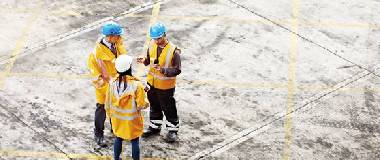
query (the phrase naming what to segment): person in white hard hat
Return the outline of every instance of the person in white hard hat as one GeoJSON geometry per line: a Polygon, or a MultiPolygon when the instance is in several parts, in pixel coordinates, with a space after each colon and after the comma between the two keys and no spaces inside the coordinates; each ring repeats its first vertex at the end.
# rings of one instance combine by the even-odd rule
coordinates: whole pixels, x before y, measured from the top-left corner
{"type": "Polygon", "coordinates": [[[122,141],[127,140],[131,141],[132,149],[132,158],[135,160],[140,158],[139,143],[139,139],[143,133],[143,118],[141,110],[147,108],[149,104],[146,99],[146,95],[143,84],[136,78],[132,76],[132,71],[131,67],[132,61],[132,57],[127,55],[120,55],[115,61],[115,67],[119,75],[118,77],[110,83],[107,92],[105,105],[107,114],[110,118],[112,123],[112,129],[115,136],[114,149],[114,159],[116,160],[120,159],[120,155],[122,150],[122,141]]]}

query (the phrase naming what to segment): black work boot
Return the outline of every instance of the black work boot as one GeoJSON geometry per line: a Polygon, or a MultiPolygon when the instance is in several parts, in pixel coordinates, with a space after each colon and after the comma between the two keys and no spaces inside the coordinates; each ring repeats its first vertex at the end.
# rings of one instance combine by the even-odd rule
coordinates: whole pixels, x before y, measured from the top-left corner
{"type": "Polygon", "coordinates": [[[169,143],[172,143],[176,141],[177,139],[177,132],[171,131],[169,131],[166,135],[165,141],[169,143]]]}
{"type": "Polygon", "coordinates": [[[104,140],[104,137],[100,136],[96,136],[95,139],[95,141],[99,146],[104,148],[108,146],[107,145],[104,140]]]}
{"type": "Polygon", "coordinates": [[[154,135],[159,135],[161,129],[160,128],[156,129],[150,127],[145,131],[144,131],[142,136],[143,138],[147,138],[154,135]]]}

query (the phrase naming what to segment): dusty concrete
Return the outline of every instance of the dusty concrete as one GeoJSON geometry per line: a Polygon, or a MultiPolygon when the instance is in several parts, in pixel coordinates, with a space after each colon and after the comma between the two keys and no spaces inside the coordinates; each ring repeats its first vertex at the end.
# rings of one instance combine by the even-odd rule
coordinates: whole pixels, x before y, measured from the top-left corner
{"type": "MultiPolygon", "coordinates": [[[[227,0],[176,0],[161,4],[158,20],[168,25],[168,38],[182,48],[183,69],[176,91],[177,104],[181,119],[180,140],[173,144],[166,144],[162,139],[166,131],[162,132],[162,136],[141,140],[142,157],[152,157],[182,159],[204,154],[204,159],[282,159],[285,141],[285,128],[291,127],[291,159],[380,159],[379,102],[379,76],[368,75],[330,94],[326,98],[316,101],[317,105],[311,105],[291,114],[292,120],[290,124],[286,123],[283,116],[291,104],[295,109],[303,106],[308,100],[325,92],[331,87],[345,83],[347,79],[365,71],[317,46],[301,39],[293,42],[291,33],[235,5],[227,0]],[[290,63],[295,63],[295,77],[296,87],[294,101],[287,101],[290,63]],[[238,144],[222,146],[217,154],[211,154],[213,147],[226,143],[236,136],[238,144]],[[289,59],[293,46],[296,46],[296,60],[289,59]],[[268,127],[264,130],[254,131],[264,125],[268,127]],[[253,136],[241,134],[251,130],[253,136]]],[[[92,158],[88,155],[112,155],[112,147],[94,151],[93,132],[94,94],[87,73],[86,60],[89,52],[93,49],[95,40],[99,37],[99,28],[90,31],[17,59],[9,76],[0,79],[6,82],[1,91],[0,126],[4,131],[0,136],[0,159],[37,159],[64,158],[53,153],[60,153],[49,141],[65,152],[86,158],[92,158]],[[14,153],[20,150],[24,155],[14,153]],[[22,124],[15,116],[27,124],[22,124]],[[30,154],[35,151],[41,154],[30,154]]],[[[379,39],[377,8],[380,6],[380,2],[374,1],[359,2],[342,0],[333,2],[327,1],[299,1],[298,33],[364,67],[372,68],[379,62],[379,48],[376,40],[379,39]]],[[[10,0],[0,3],[7,11],[0,11],[3,19],[1,35],[1,40],[10,44],[0,46],[0,60],[7,59],[15,49],[18,43],[24,47],[41,43],[56,35],[65,33],[106,17],[114,16],[147,1],[133,1],[129,2],[117,1],[43,1],[40,8],[37,0],[26,4],[21,1],[10,0]],[[25,24],[34,12],[26,12],[25,8],[43,10],[29,30],[25,31],[26,40],[20,40],[25,24]]],[[[289,29],[295,28],[288,22],[293,18],[294,6],[290,0],[270,1],[254,1],[242,0],[237,2],[289,29]]],[[[151,10],[135,13],[146,16],[136,17],[127,17],[118,21],[126,28],[125,41],[129,54],[136,56],[142,54],[151,10]]],[[[112,146],[112,136],[106,131],[107,140],[112,146]]],[[[130,154],[129,146],[125,146],[124,155],[130,154]]]]}

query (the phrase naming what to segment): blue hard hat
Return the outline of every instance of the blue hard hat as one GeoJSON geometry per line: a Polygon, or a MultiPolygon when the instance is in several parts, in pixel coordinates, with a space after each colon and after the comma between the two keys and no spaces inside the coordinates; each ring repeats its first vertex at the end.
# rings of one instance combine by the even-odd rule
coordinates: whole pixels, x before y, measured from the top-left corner
{"type": "Polygon", "coordinates": [[[152,39],[156,39],[162,37],[166,32],[167,31],[165,25],[162,23],[155,23],[154,25],[150,27],[150,36],[152,39]]]}
{"type": "Polygon", "coordinates": [[[121,26],[118,23],[114,22],[109,22],[105,24],[104,24],[102,28],[102,34],[106,36],[113,35],[121,35],[123,34],[123,30],[121,26]]]}

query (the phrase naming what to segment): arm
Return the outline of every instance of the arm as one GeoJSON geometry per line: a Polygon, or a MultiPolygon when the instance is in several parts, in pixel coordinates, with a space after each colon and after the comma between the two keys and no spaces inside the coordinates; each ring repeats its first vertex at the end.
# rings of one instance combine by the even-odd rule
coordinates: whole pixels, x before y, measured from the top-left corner
{"type": "Polygon", "coordinates": [[[140,63],[144,64],[146,66],[150,64],[150,59],[149,50],[148,48],[146,57],[139,57],[137,58],[137,62],[140,63]]]}
{"type": "Polygon", "coordinates": [[[112,94],[110,93],[114,92],[112,90],[111,83],[110,83],[107,89],[106,93],[105,104],[105,108],[107,117],[111,118],[110,117],[111,115],[110,112],[110,107],[112,104],[112,94]]]}
{"type": "MultiPolygon", "coordinates": [[[[104,65],[102,60],[98,59],[95,53],[90,53],[87,63],[88,65],[88,67],[92,76],[97,78],[96,80],[92,81],[93,85],[97,88],[99,88],[103,86],[104,85],[104,81],[108,81],[109,79],[109,77],[104,68],[104,65]]],[[[96,48],[94,52],[98,51],[96,50],[96,48]]]]}
{"type": "Polygon", "coordinates": [[[150,64],[150,60],[149,49],[147,51],[147,55],[143,62],[144,65],[146,66],[150,64]]]}
{"type": "Polygon", "coordinates": [[[149,104],[147,100],[146,94],[144,90],[144,87],[141,82],[137,81],[138,85],[137,86],[136,94],[135,92],[136,98],[137,110],[139,110],[139,111],[143,109],[147,109],[145,108],[149,107],[149,104]]]}
{"type": "Polygon", "coordinates": [[[99,77],[101,74],[101,70],[96,59],[95,55],[92,53],[91,52],[88,58],[87,63],[87,64],[90,71],[90,74],[94,77],[99,77]]]}
{"type": "Polygon", "coordinates": [[[179,75],[181,72],[181,57],[180,59],[181,50],[177,48],[176,49],[174,52],[173,58],[171,64],[172,62],[172,67],[168,68],[161,68],[160,72],[164,74],[165,76],[169,77],[173,77],[179,75]]]}

